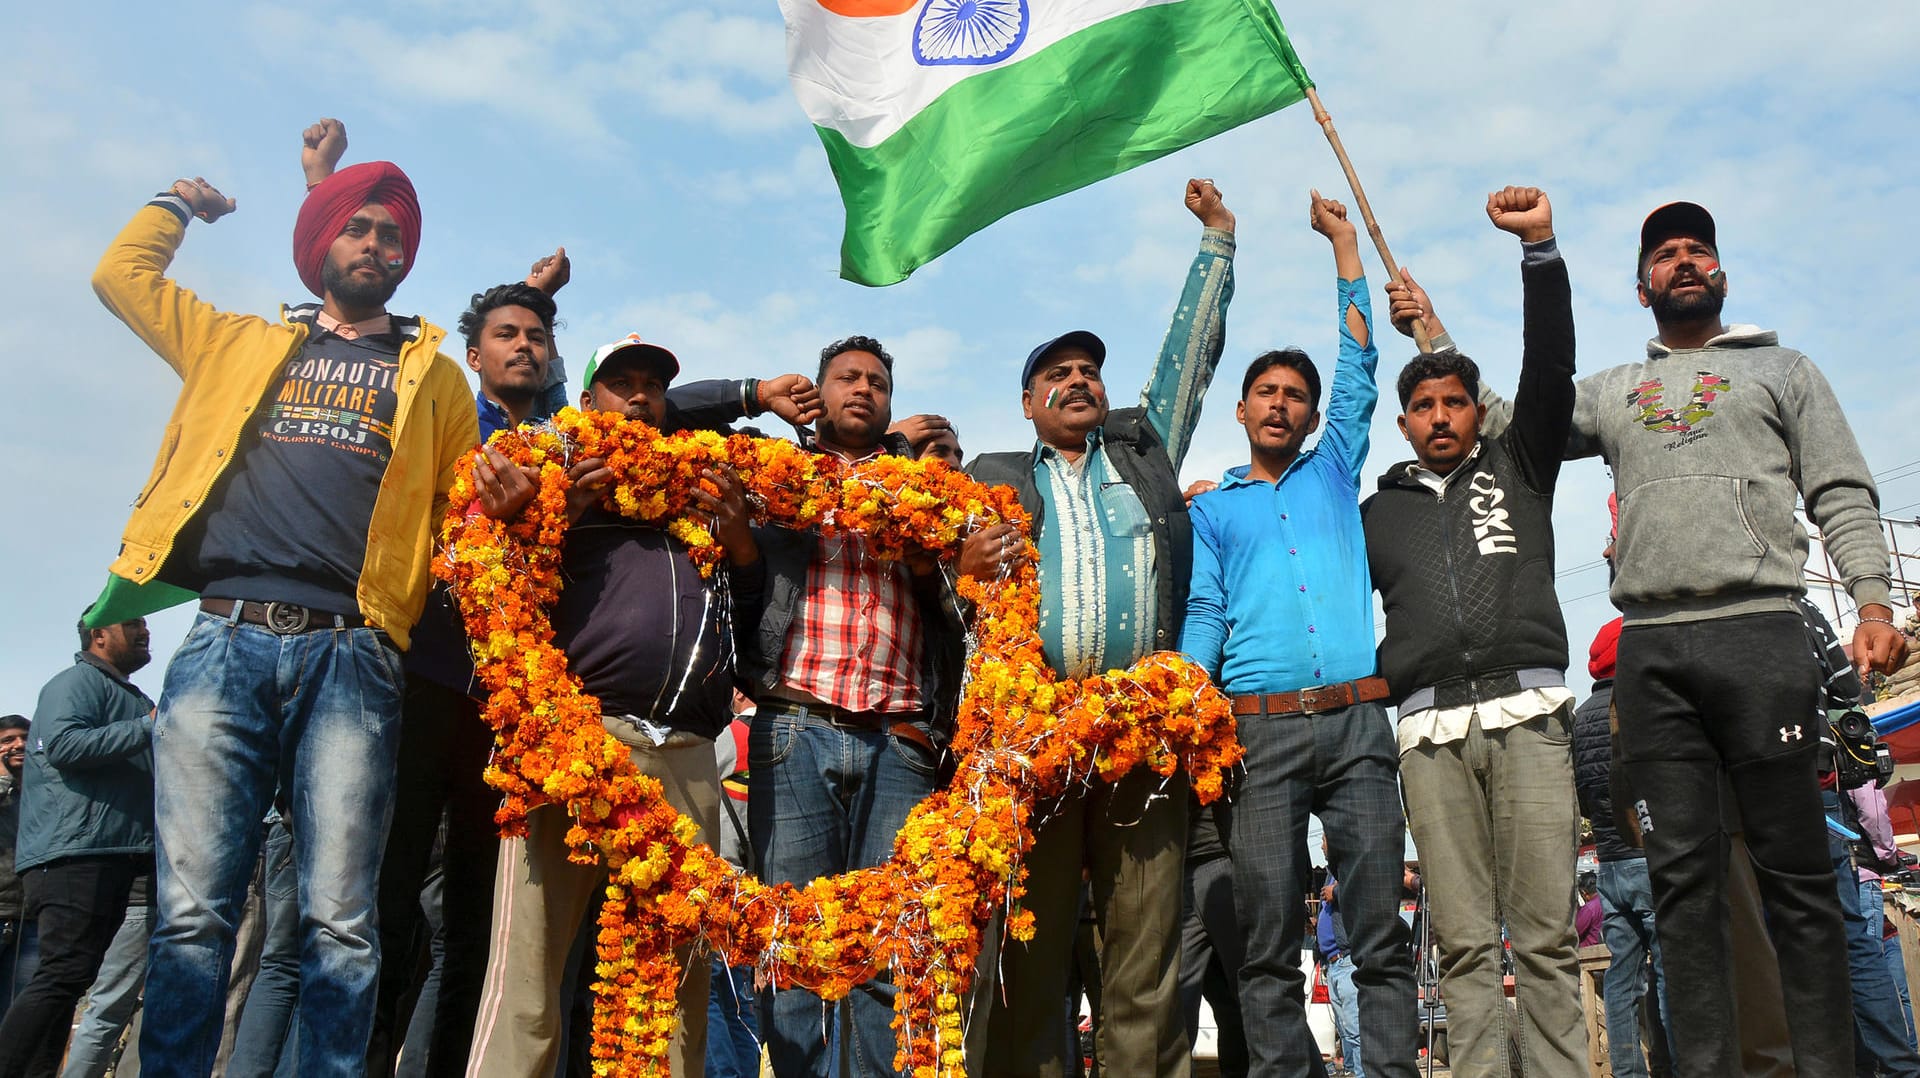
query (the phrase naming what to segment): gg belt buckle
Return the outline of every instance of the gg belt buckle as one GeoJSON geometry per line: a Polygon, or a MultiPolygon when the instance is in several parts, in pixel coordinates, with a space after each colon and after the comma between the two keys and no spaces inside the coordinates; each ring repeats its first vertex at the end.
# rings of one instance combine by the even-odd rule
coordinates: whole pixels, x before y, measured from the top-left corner
{"type": "Polygon", "coordinates": [[[278,635],[291,635],[305,632],[310,624],[311,613],[307,608],[289,603],[271,602],[265,604],[266,624],[270,631],[278,635]]]}

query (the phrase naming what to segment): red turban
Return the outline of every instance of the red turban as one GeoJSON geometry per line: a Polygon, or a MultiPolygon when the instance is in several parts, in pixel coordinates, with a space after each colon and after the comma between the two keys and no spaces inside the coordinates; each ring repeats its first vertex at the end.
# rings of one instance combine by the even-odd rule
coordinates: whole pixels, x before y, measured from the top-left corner
{"type": "Polygon", "coordinates": [[[1618,645],[1623,623],[1621,618],[1615,618],[1600,629],[1590,647],[1589,656],[1589,673],[1594,679],[1613,678],[1616,671],[1618,645]]]}
{"type": "Polygon", "coordinates": [[[391,162],[377,161],[353,165],[335,172],[309,191],[296,219],[293,240],[293,258],[300,278],[313,294],[324,299],[322,269],[330,248],[356,212],[372,202],[385,206],[400,228],[405,264],[395,273],[396,282],[412,269],[420,241],[421,215],[416,193],[406,174],[391,162]]]}

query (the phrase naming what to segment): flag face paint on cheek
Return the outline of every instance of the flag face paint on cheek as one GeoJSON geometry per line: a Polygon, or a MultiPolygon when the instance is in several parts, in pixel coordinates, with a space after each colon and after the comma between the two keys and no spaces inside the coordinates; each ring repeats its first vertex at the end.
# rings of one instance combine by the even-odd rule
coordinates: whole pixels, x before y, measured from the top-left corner
{"type": "Polygon", "coordinates": [[[404,266],[405,262],[404,258],[394,258],[388,260],[387,265],[390,270],[396,270],[404,266]]]}
{"type": "Polygon", "coordinates": [[[1708,259],[1703,261],[1707,277],[1710,282],[1718,286],[1724,278],[1724,273],[1717,260],[1708,259]]]}
{"type": "Polygon", "coordinates": [[[1045,400],[1043,407],[1050,409],[1054,407],[1056,400],[1060,397],[1062,390],[1057,387],[1050,391],[1045,400]]]}

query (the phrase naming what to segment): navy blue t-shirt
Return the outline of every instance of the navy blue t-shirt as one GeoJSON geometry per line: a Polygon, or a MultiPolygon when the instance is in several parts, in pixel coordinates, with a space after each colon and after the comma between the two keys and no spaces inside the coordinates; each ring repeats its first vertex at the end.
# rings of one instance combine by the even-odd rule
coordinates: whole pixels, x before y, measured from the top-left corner
{"type": "Polygon", "coordinates": [[[358,614],[357,588],[375,501],[391,453],[400,347],[417,323],[395,317],[391,333],[348,340],[316,326],[299,353],[288,361],[282,377],[268,388],[252,428],[244,432],[234,461],[213,492],[192,562],[202,595],[209,598],[288,602],[338,614],[358,614]]]}

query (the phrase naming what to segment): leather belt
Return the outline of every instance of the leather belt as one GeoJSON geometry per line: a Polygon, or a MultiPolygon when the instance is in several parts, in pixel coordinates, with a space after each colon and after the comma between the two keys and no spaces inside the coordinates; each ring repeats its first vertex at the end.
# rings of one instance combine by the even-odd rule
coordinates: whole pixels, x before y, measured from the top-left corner
{"type": "Polygon", "coordinates": [[[307,632],[360,628],[367,624],[360,614],[342,615],[284,602],[261,602],[224,599],[202,599],[199,610],[207,613],[265,627],[277,635],[294,635],[307,632]]]}
{"type": "Polygon", "coordinates": [[[1313,714],[1337,710],[1360,703],[1386,699],[1390,694],[1384,677],[1374,676],[1350,682],[1344,682],[1306,688],[1299,691],[1260,695],[1240,695],[1232,698],[1232,711],[1235,716],[1313,714]]]}
{"type": "Polygon", "coordinates": [[[941,753],[926,731],[911,722],[870,711],[855,712],[825,704],[800,702],[779,698],[763,697],[756,707],[770,713],[801,713],[836,728],[880,732],[923,748],[937,759],[941,753]]]}

